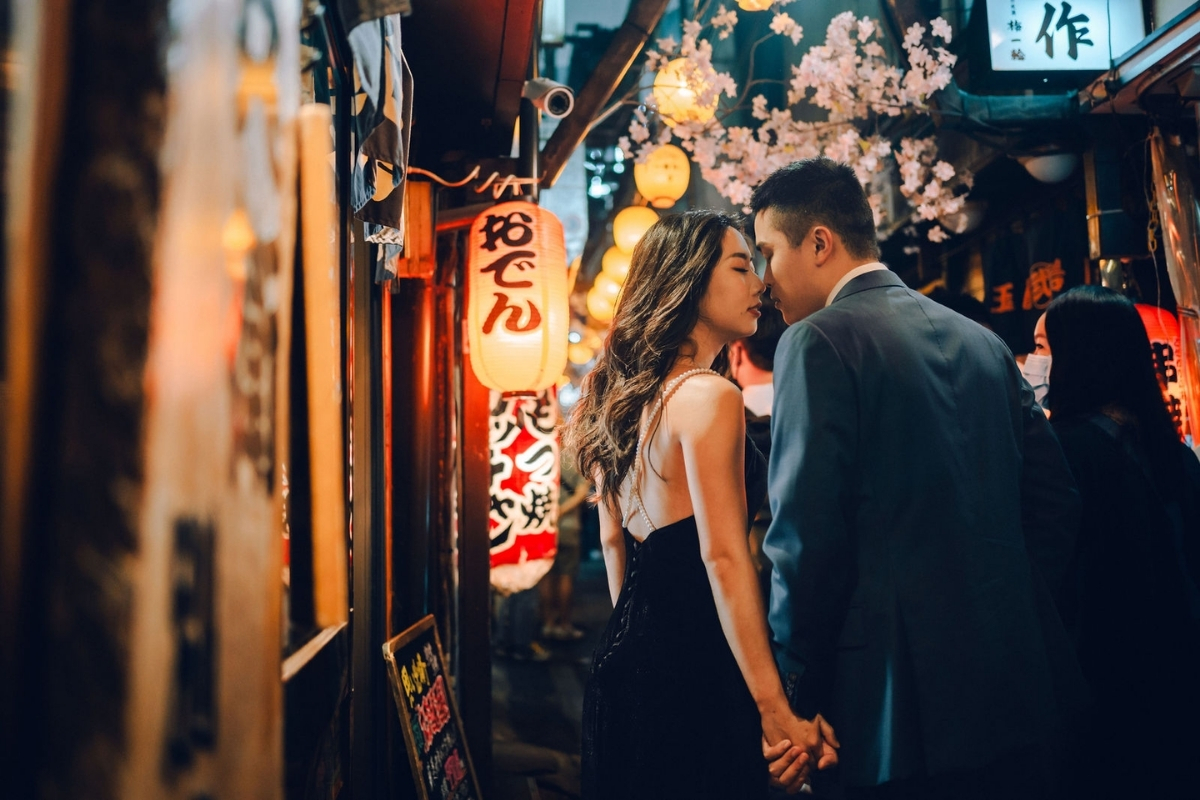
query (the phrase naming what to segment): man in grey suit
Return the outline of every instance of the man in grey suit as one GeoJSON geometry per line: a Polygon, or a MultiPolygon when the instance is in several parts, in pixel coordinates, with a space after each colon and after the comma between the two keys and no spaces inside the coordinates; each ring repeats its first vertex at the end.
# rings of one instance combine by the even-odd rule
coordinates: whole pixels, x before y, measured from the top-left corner
{"type": "Polygon", "coordinates": [[[751,202],[757,246],[767,260],[765,280],[788,325],[776,353],[769,492],[773,518],[762,549],[773,565],[769,616],[777,660],[794,708],[805,717],[821,713],[833,726],[841,745],[837,773],[847,798],[1033,797],[1049,788],[1038,745],[1048,736],[1078,673],[1051,598],[1070,558],[1078,517],[1078,494],[1056,439],[1005,344],[988,330],[910,290],[880,262],[872,212],[852,169],[826,159],[812,159],[784,167],[759,186],[751,202]]]}

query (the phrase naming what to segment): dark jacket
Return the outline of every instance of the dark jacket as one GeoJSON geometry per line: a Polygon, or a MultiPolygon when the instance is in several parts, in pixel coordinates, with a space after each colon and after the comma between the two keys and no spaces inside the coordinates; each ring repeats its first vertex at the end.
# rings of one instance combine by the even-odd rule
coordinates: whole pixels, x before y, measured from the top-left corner
{"type": "Polygon", "coordinates": [[[1080,534],[1069,572],[1068,589],[1062,608],[1064,620],[1078,648],[1080,662],[1098,700],[1104,705],[1174,718],[1192,725],[1200,673],[1200,625],[1195,617],[1200,603],[1196,580],[1196,549],[1200,542],[1200,461],[1180,442],[1176,463],[1165,467],[1176,472],[1184,487],[1180,497],[1167,497],[1151,477],[1134,426],[1119,426],[1106,416],[1054,420],[1054,425],[1084,501],[1080,534]],[[1189,696],[1193,705],[1185,714],[1180,702],[1189,696]]]}
{"type": "Polygon", "coordinates": [[[769,617],[778,661],[799,712],[823,712],[839,734],[842,779],[849,786],[870,786],[901,778],[975,768],[1035,741],[1049,729],[1062,698],[1078,699],[1078,671],[1049,593],[1061,586],[1078,521],[1078,495],[1054,435],[1004,343],[984,328],[910,290],[890,271],[877,271],[852,279],[831,305],[786,330],[776,355],[769,493],[774,516],[763,547],[774,566],[769,617]]]}

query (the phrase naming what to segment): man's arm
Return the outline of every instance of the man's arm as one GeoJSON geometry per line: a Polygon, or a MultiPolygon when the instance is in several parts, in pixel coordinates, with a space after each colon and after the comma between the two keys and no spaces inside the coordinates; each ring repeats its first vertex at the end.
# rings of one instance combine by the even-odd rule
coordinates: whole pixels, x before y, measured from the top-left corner
{"type": "Polygon", "coordinates": [[[850,373],[827,337],[810,323],[801,322],[786,331],[777,348],[769,484],[769,495],[773,518],[762,548],[773,565],[769,617],[779,665],[798,713],[809,716],[818,711],[827,671],[853,586],[854,566],[846,514],[853,490],[852,479],[857,441],[857,399],[850,373]]]}
{"type": "Polygon", "coordinates": [[[1044,413],[1035,401],[1033,390],[1023,377],[1018,376],[1023,430],[1021,501],[1022,526],[1028,551],[1056,601],[1060,601],[1067,570],[1073,551],[1081,514],[1081,504],[1075,481],[1057,438],[1044,413]]]}

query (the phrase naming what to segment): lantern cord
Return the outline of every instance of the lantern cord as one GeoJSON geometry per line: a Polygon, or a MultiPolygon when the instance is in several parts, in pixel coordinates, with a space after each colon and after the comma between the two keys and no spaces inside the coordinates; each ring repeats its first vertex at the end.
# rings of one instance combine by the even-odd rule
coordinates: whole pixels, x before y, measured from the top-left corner
{"type": "MultiPolygon", "coordinates": [[[[514,195],[519,195],[521,186],[539,184],[541,179],[537,177],[519,177],[515,175],[500,176],[499,172],[493,172],[487,178],[483,179],[481,184],[472,190],[479,195],[491,186],[493,199],[499,199],[505,192],[511,188],[514,195]]],[[[451,188],[461,187],[479,178],[481,173],[480,165],[476,165],[465,178],[456,182],[450,182],[432,172],[416,167],[409,166],[408,172],[425,176],[446,187],[451,188]]]]}

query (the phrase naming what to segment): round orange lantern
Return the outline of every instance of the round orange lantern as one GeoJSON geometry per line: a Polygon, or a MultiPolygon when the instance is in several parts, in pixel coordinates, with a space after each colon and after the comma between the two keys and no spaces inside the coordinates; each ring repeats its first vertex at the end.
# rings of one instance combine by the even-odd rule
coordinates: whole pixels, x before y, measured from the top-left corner
{"type": "Polygon", "coordinates": [[[615,246],[620,250],[630,254],[646,232],[658,219],[658,214],[651,209],[643,206],[630,206],[619,211],[613,221],[613,234],[615,246]]]}
{"type": "Polygon", "coordinates": [[[761,11],[769,9],[775,0],[737,0],[737,4],[742,10],[749,11],[761,11]]]}
{"type": "Polygon", "coordinates": [[[623,284],[627,276],[631,266],[630,254],[614,246],[607,249],[603,255],[601,261],[602,274],[610,275],[618,284],[623,284]]]}
{"type": "Polygon", "coordinates": [[[592,319],[604,326],[611,321],[615,312],[615,301],[606,294],[597,290],[593,287],[587,294],[586,300],[587,310],[592,319]]]}
{"type": "Polygon", "coordinates": [[[713,118],[717,107],[717,99],[715,95],[708,104],[701,105],[698,97],[710,87],[704,85],[696,67],[685,58],[678,58],[667,63],[655,76],[652,91],[659,113],[669,125],[686,122],[696,122],[703,123],[713,118]]]}
{"type": "Polygon", "coordinates": [[[469,301],[468,328],[471,367],[485,386],[502,392],[537,391],[553,386],[566,365],[570,316],[567,290],[568,274],[562,225],[552,213],[532,203],[520,201],[500,204],[479,215],[470,229],[468,260],[469,301]]]}
{"type": "Polygon", "coordinates": [[[606,298],[615,306],[620,296],[622,288],[622,284],[609,274],[602,271],[596,275],[593,285],[589,293],[596,293],[606,298]]]}
{"type": "Polygon", "coordinates": [[[670,208],[686,193],[690,179],[690,162],[685,152],[675,145],[666,144],[657,148],[647,156],[645,163],[634,165],[634,180],[638,190],[655,208],[670,208]]]}
{"type": "Polygon", "coordinates": [[[568,360],[573,364],[581,366],[585,365],[591,361],[595,354],[594,349],[583,343],[569,344],[568,353],[568,360]]]}

